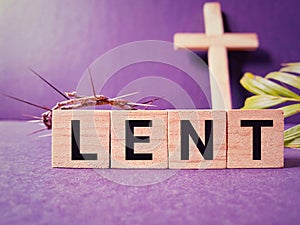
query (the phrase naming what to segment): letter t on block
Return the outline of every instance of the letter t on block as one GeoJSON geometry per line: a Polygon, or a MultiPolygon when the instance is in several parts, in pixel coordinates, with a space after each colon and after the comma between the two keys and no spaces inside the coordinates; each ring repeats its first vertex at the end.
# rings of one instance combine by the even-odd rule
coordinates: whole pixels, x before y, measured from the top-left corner
{"type": "Polygon", "coordinates": [[[279,110],[230,110],[228,113],[228,141],[227,164],[227,168],[278,168],[283,167],[283,138],[284,124],[283,111],[279,110]]]}

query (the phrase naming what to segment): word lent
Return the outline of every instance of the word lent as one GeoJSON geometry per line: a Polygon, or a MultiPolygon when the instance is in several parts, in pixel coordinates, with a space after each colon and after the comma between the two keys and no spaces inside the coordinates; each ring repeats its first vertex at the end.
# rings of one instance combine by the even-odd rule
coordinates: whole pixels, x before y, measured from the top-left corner
{"type": "Polygon", "coordinates": [[[225,111],[203,110],[137,110],[133,111],[119,110],[114,111],[98,110],[56,110],[53,115],[52,148],[52,167],[84,168],[107,168],[168,169],[213,169],[236,168],[283,168],[283,110],[233,110],[225,111]]]}

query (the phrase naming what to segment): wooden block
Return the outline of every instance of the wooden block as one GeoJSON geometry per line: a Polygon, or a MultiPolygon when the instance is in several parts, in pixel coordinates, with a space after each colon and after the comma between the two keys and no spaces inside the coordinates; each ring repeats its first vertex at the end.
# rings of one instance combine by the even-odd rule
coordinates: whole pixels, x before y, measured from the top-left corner
{"type": "Polygon", "coordinates": [[[142,110],[132,111],[126,111],[116,110],[111,112],[111,168],[168,168],[167,130],[168,128],[167,121],[167,111],[163,110],[150,110],[146,111],[142,110]]]}
{"type": "Polygon", "coordinates": [[[169,168],[174,169],[201,169],[226,168],[226,111],[197,110],[168,110],[168,140],[169,162],[169,168]],[[202,142],[202,148],[206,150],[202,154],[195,144],[201,142],[202,142]]]}
{"type": "Polygon", "coordinates": [[[283,167],[283,140],[284,124],[283,111],[279,110],[230,110],[228,113],[228,141],[227,164],[227,168],[278,168],[283,167]]]}
{"type": "Polygon", "coordinates": [[[109,168],[109,152],[110,142],[109,138],[110,128],[110,112],[101,110],[55,110],[53,113],[52,142],[52,166],[55,167],[82,168],[109,168]]]}

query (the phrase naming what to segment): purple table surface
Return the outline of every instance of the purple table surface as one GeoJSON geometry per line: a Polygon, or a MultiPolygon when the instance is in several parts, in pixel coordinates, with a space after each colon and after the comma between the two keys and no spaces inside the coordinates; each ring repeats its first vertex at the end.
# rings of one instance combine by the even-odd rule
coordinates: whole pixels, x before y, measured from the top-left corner
{"type": "Polygon", "coordinates": [[[0,126],[1,141],[0,162],[0,224],[141,224],[283,224],[299,224],[300,216],[300,181],[299,177],[300,167],[300,151],[294,150],[285,150],[285,169],[236,169],[214,170],[182,170],[162,182],[145,186],[128,186],[119,184],[103,177],[93,169],[63,169],[51,168],[51,137],[39,138],[35,135],[28,136],[27,134],[37,128],[37,124],[23,122],[1,121],[0,126]]]}

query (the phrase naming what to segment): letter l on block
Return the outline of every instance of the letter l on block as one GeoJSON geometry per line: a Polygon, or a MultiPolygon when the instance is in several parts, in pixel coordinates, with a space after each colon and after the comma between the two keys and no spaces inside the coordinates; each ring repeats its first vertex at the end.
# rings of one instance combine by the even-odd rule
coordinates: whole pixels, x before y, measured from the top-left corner
{"type": "Polygon", "coordinates": [[[52,166],[55,167],[80,168],[109,168],[109,150],[110,142],[109,138],[110,130],[110,112],[103,110],[54,110],[53,113],[52,142],[52,166]],[[73,129],[71,128],[73,123],[73,129]],[[80,139],[79,136],[79,131],[80,133],[80,139]]]}

